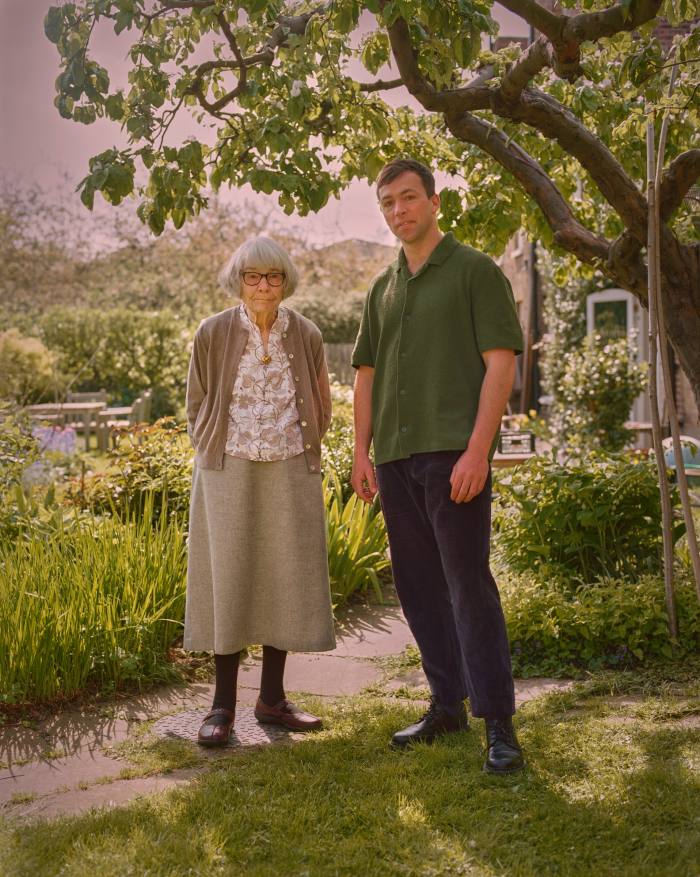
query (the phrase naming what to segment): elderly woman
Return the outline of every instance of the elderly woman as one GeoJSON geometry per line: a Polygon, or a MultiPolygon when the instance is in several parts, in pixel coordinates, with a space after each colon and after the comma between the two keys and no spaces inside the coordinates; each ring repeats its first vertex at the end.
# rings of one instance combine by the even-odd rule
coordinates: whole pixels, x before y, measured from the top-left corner
{"type": "Polygon", "coordinates": [[[317,729],[322,722],[285,699],[283,676],[287,651],[324,651],[334,647],[320,468],[321,438],[329,426],[331,413],[329,382],[321,334],[313,323],[281,303],[295,291],[298,275],[287,253],[270,238],[256,237],[237,248],[219,277],[224,287],[241,298],[242,303],[204,320],[196,332],[188,377],[186,405],[189,435],[196,453],[192,487],[184,647],[190,650],[214,650],[217,683],[212,706],[199,731],[198,742],[206,746],[226,745],[235,717],[237,675],[240,651],[250,644],[263,644],[262,680],[254,715],[259,721],[297,730],[317,729]]]}

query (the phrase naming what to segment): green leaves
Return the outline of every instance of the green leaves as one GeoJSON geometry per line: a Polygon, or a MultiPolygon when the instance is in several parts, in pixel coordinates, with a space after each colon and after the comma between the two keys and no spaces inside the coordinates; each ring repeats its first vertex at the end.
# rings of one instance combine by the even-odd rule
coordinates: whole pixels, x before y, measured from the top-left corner
{"type": "Polygon", "coordinates": [[[93,208],[95,191],[100,191],[108,202],[116,205],[133,192],[135,168],[133,159],[128,152],[110,149],[90,159],[90,174],[78,184],[81,200],[89,209],[93,208]]]}
{"type": "MultiPolygon", "coordinates": [[[[598,453],[564,464],[540,456],[497,479],[496,487],[497,502],[494,522],[499,550],[514,571],[535,571],[545,579],[549,576],[563,577],[570,582],[590,582],[602,576],[626,576],[633,580],[661,569],[661,518],[655,465],[648,460],[598,453]]],[[[678,494],[674,490],[674,502],[678,504],[678,494]]]]}
{"type": "Polygon", "coordinates": [[[62,34],[63,22],[63,18],[62,7],[54,7],[49,8],[44,20],[44,32],[47,38],[53,43],[58,44],[62,34]]]}
{"type": "MultiPolygon", "coordinates": [[[[133,145],[133,157],[151,173],[139,214],[157,234],[170,218],[178,227],[205,205],[201,187],[250,184],[259,191],[277,194],[284,211],[303,214],[318,209],[356,178],[374,179],[384,163],[399,154],[410,154],[449,174],[467,178],[467,185],[445,200],[441,227],[491,253],[499,253],[517,228],[553,247],[553,231],[517,182],[488,156],[448,134],[444,116],[406,108],[407,90],[364,94],[355,78],[358,61],[371,76],[396,77],[387,30],[400,16],[406,21],[420,70],[439,90],[463,87],[481,63],[493,63],[498,77],[520,55],[517,46],[479,55],[483,35],[495,33],[488,0],[453,0],[440,4],[415,0],[336,0],[325,14],[312,15],[307,24],[270,49],[278,25],[307,9],[290,3],[247,0],[239,4],[222,3],[205,9],[181,7],[149,20],[142,0],[84,0],[50,8],[44,22],[46,36],[57,48],[61,69],[57,81],[56,111],[85,125],[104,116],[120,124],[133,145]],[[116,33],[131,31],[129,85],[124,91],[110,94],[108,73],[92,58],[89,42],[94,22],[108,17],[116,33]],[[208,164],[194,173],[166,155],[163,144],[172,144],[173,117],[190,111],[205,128],[197,137],[208,164]],[[204,104],[217,102],[234,87],[239,73],[228,65],[234,58],[217,16],[223,10],[243,56],[259,59],[248,67],[246,89],[214,116],[204,104]],[[368,12],[376,16],[367,32],[368,12]]],[[[638,140],[647,101],[661,104],[670,72],[661,65],[660,47],[648,29],[634,36],[624,33],[581,47],[585,76],[571,84],[544,73],[533,82],[585,122],[616,157],[635,183],[641,183],[644,171],[638,140]]],[[[541,164],[584,225],[613,239],[623,226],[595,185],[557,143],[526,126],[484,114],[541,164]],[[583,196],[575,200],[579,180],[583,196]]],[[[677,81],[677,97],[683,112],[674,114],[667,147],[669,160],[690,145],[700,122],[700,96],[686,74],[677,81]]],[[[700,37],[691,33],[678,40],[678,56],[690,71],[700,37]]],[[[698,0],[667,0],[663,14],[692,17],[698,0]]],[[[697,234],[690,211],[682,206],[674,220],[685,240],[697,234]]],[[[117,204],[128,184],[117,175],[107,190],[117,204]]],[[[104,182],[92,180],[83,193],[87,205],[104,182]]]]}

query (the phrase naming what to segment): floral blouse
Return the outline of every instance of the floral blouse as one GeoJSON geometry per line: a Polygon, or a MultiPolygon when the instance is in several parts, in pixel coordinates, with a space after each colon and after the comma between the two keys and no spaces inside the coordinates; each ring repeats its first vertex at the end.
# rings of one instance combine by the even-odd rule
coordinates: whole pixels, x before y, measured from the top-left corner
{"type": "Polygon", "coordinates": [[[285,351],[282,345],[282,333],[287,331],[289,316],[287,309],[279,306],[277,318],[271,327],[268,344],[269,363],[263,363],[265,351],[260,330],[248,315],[245,305],[240,304],[241,321],[248,330],[248,342],[240,360],[229,409],[228,431],[225,452],[231,456],[258,461],[278,461],[303,453],[303,442],[295,396],[295,389],[285,351]]]}

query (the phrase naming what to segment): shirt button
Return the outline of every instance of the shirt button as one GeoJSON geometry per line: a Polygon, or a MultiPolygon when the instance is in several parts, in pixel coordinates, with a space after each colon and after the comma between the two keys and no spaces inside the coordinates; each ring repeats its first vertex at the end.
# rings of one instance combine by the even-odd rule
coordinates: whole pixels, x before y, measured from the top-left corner
{"type": "Polygon", "coordinates": [[[402,426],[400,429],[400,430],[402,433],[406,433],[407,432],[407,428],[406,426],[402,426]]]}
{"type": "Polygon", "coordinates": [[[406,320],[410,320],[411,318],[411,314],[406,314],[405,317],[406,320]]]}
{"type": "Polygon", "coordinates": [[[294,354],[293,353],[289,353],[288,356],[289,359],[293,359],[294,358],[294,354]]]}
{"type": "Polygon", "coordinates": [[[308,426],[307,425],[307,422],[303,420],[301,422],[301,426],[304,427],[308,426]]]}
{"type": "Polygon", "coordinates": [[[406,354],[405,352],[401,352],[400,355],[401,358],[403,358],[407,355],[406,354]]]}
{"type": "Polygon", "coordinates": [[[406,394],[406,390],[404,389],[402,389],[399,391],[400,395],[404,395],[406,394]]]}
{"type": "Polygon", "coordinates": [[[311,447],[311,445],[307,443],[306,445],[305,443],[305,449],[309,450],[311,447]]]}
{"type": "Polygon", "coordinates": [[[300,380],[299,376],[295,376],[294,378],[295,382],[299,382],[300,380]]]}
{"type": "Polygon", "coordinates": [[[286,338],[287,337],[287,333],[285,332],[283,332],[282,335],[283,338],[286,338]]]}

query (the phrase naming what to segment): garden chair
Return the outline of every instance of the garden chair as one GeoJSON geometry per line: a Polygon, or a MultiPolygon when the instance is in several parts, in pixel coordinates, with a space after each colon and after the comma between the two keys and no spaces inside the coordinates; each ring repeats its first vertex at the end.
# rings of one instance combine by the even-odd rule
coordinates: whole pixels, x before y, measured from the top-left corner
{"type": "MultiPolygon", "coordinates": [[[[682,461],[686,474],[693,504],[700,506],[700,441],[691,436],[681,435],[682,461]]],[[[676,469],[676,463],[672,437],[663,439],[664,457],[668,468],[676,469]]]]}
{"type": "Polygon", "coordinates": [[[114,448],[118,445],[120,432],[148,422],[150,414],[152,390],[148,390],[135,399],[131,406],[108,408],[101,412],[98,417],[98,445],[101,450],[108,450],[110,436],[114,448]]]}

